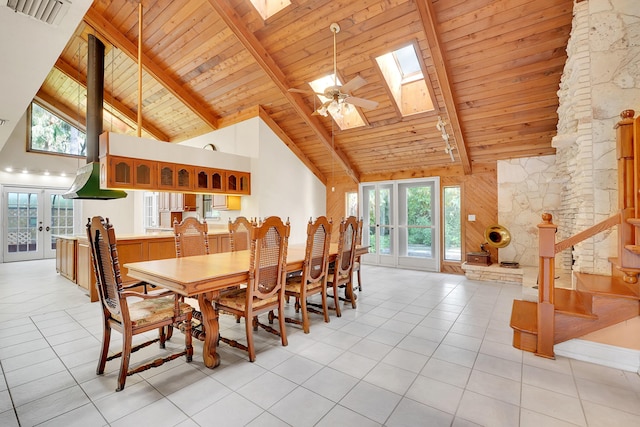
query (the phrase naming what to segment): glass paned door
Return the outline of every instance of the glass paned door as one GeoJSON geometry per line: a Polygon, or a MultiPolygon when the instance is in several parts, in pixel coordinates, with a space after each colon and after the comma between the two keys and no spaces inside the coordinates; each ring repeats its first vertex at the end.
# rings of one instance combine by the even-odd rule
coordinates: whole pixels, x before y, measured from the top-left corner
{"type": "Polygon", "coordinates": [[[63,199],[60,194],[64,191],[9,187],[5,187],[3,191],[3,227],[4,245],[3,256],[5,262],[38,259],[55,257],[56,242],[55,235],[62,234],[73,234],[73,205],[71,200],[63,199]]]}
{"type": "Polygon", "coordinates": [[[363,244],[369,245],[369,253],[362,257],[363,262],[369,264],[406,267],[439,272],[440,264],[439,219],[439,181],[436,177],[429,179],[398,181],[379,183],[361,184],[362,213],[364,213],[363,236],[363,244]]]}
{"type": "Polygon", "coordinates": [[[369,245],[369,252],[362,260],[366,262],[381,265],[395,266],[397,262],[395,248],[395,241],[396,237],[395,233],[394,198],[394,185],[391,183],[385,184],[362,185],[362,198],[364,218],[363,229],[363,244],[369,245]]]}
{"type": "Polygon", "coordinates": [[[398,240],[399,244],[398,253],[398,265],[435,271],[439,270],[438,220],[437,209],[438,202],[437,191],[437,183],[435,179],[426,181],[408,182],[398,182],[398,216],[399,220],[398,231],[398,240]]]}

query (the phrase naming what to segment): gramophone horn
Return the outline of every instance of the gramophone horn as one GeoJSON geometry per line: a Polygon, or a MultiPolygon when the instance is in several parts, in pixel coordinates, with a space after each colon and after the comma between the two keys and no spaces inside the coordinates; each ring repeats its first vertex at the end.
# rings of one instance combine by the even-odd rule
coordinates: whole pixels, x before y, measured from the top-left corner
{"type": "Polygon", "coordinates": [[[488,244],[493,247],[498,248],[503,248],[509,245],[511,238],[510,232],[504,227],[498,224],[489,226],[485,229],[484,236],[488,244]]]}

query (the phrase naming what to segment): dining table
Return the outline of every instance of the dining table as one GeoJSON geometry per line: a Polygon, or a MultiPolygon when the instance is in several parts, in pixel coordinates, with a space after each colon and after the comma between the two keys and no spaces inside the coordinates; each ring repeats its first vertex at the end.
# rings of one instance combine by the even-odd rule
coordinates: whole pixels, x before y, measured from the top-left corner
{"type": "MultiPolygon", "coordinates": [[[[241,251],[216,253],[212,254],[128,263],[124,264],[128,271],[128,276],[174,292],[182,296],[197,298],[199,307],[202,314],[202,323],[205,333],[203,349],[203,358],[205,366],[215,369],[220,363],[220,358],[216,350],[219,333],[218,314],[213,305],[221,290],[247,283],[249,278],[250,250],[241,251]]],[[[287,273],[296,272],[302,270],[305,256],[305,244],[294,244],[288,246],[286,267],[287,273]]],[[[330,247],[330,261],[335,260],[338,250],[338,243],[332,243],[330,247]]],[[[356,251],[356,256],[368,253],[368,246],[357,246],[356,251]]]]}

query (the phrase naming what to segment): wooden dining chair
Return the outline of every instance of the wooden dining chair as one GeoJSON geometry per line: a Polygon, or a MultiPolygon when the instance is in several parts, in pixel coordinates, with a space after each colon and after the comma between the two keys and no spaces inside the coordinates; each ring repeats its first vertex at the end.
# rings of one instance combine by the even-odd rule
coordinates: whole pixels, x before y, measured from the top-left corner
{"type": "Polygon", "coordinates": [[[341,317],[339,289],[345,289],[345,295],[344,300],[351,303],[352,307],[356,309],[356,297],[353,290],[353,282],[352,277],[355,254],[357,229],[357,220],[355,216],[351,216],[342,220],[340,226],[340,232],[338,242],[338,250],[333,267],[328,275],[327,282],[327,287],[333,288],[333,295],[327,295],[334,299],[334,308],[338,317],[341,317]]]}
{"type": "Polygon", "coordinates": [[[326,288],[327,284],[328,264],[332,222],[325,217],[325,215],[317,218],[315,222],[309,221],[307,228],[307,236],[302,274],[287,278],[285,289],[285,296],[295,297],[295,312],[301,312],[302,320],[291,318],[284,319],[288,323],[293,323],[302,325],[304,333],[310,333],[308,311],[324,315],[324,322],[329,323],[326,288]],[[321,294],[321,311],[316,310],[313,305],[308,305],[307,298],[316,294],[321,294]]]}
{"type": "Polygon", "coordinates": [[[175,241],[176,257],[182,257],[198,255],[205,255],[210,254],[208,234],[208,226],[206,221],[201,222],[196,217],[188,217],[183,219],[179,224],[176,219],[173,225],[175,241]]]}
{"type": "MultiPolygon", "coordinates": [[[[207,255],[210,253],[208,236],[208,224],[204,221],[200,221],[194,217],[186,217],[180,223],[175,219],[173,224],[176,254],[176,258],[200,255],[207,255]]],[[[202,315],[201,311],[193,309],[192,333],[193,337],[204,342],[205,336],[205,332],[202,323],[202,315]]],[[[170,337],[173,331],[169,326],[167,334],[170,337]]]]}
{"type": "Polygon", "coordinates": [[[253,226],[256,225],[256,221],[247,219],[246,217],[241,216],[232,221],[230,218],[228,226],[230,241],[230,248],[232,252],[250,249],[250,231],[253,226]]]}
{"type": "Polygon", "coordinates": [[[253,331],[260,327],[281,337],[282,346],[286,346],[287,342],[284,313],[284,287],[288,241],[290,230],[289,221],[285,225],[279,217],[268,217],[259,225],[250,227],[250,254],[249,279],[246,287],[240,288],[220,296],[215,305],[216,310],[223,310],[243,317],[245,321],[246,337],[246,346],[235,340],[220,337],[220,340],[230,345],[247,351],[251,362],[255,361],[256,357],[253,338],[253,331]],[[258,321],[258,314],[278,310],[279,331],[258,321]]]}
{"type": "Polygon", "coordinates": [[[103,314],[103,339],[96,373],[100,375],[104,373],[106,362],[119,357],[121,361],[116,392],[124,389],[127,376],[158,366],[185,354],[187,362],[191,362],[193,353],[191,327],[192,307],[182,302],[177,294],[167,291],[154,294],[146,294],[123,289],[115,233],[111,223],[99,216],[89,219],[86,227],[91,254],[91,258],[103,314]],[[129,370],[130,354],[155,342],[159,342],[160,348],[164,349],[166,338],[164,328],[184,322],[185,349],[166,356],[129,370]],[[122,333],[123,340],[121,352],[108,356],[112,328],[122,333]],[[132,336],[158,328],[159,337],[142,343],[132,347],[132,336]]]}
{"type": "MultiPolygon", "coordinates": [[[[358,287],[358,291],[362,291],[361,272],[361,256],[357,254],[354,258],[353,271],[356,274],[358,287]]],[[[356,246],[362,245],[363,220],[364,219],[360,218],[357,223],[356,246]]]]}

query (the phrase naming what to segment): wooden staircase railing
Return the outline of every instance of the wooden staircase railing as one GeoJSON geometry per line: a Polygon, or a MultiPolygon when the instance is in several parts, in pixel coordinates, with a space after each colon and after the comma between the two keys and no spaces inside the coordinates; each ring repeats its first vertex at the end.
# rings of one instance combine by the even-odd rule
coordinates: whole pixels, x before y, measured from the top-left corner
{"type": "Polygon", "coordinates": [[[551,213],[542,214],[543,223],[539,224],[539,253],[538,302],[514,300],[511,322],[514,333],[513,343],[514,347],[533,352],[538,356],[554,358],[554,344],[582,335],[636,316],[640,313],[640,289],[637,284],[640,271],[640,230],[640,214],[640,116],[634,120],[634,110],[626,110],[621,113],[622,120],[616,125],[618,170],[618,213],[595,225],[561,242],[555,243],[557,227],[552,221],[551,213]],[[575,290],[555,288],[555,254],[571,247],[614,226],[618,226],[618,257],[610,260],[615,267],[612,277],[576,273],[578,284],[575,290]]]}

